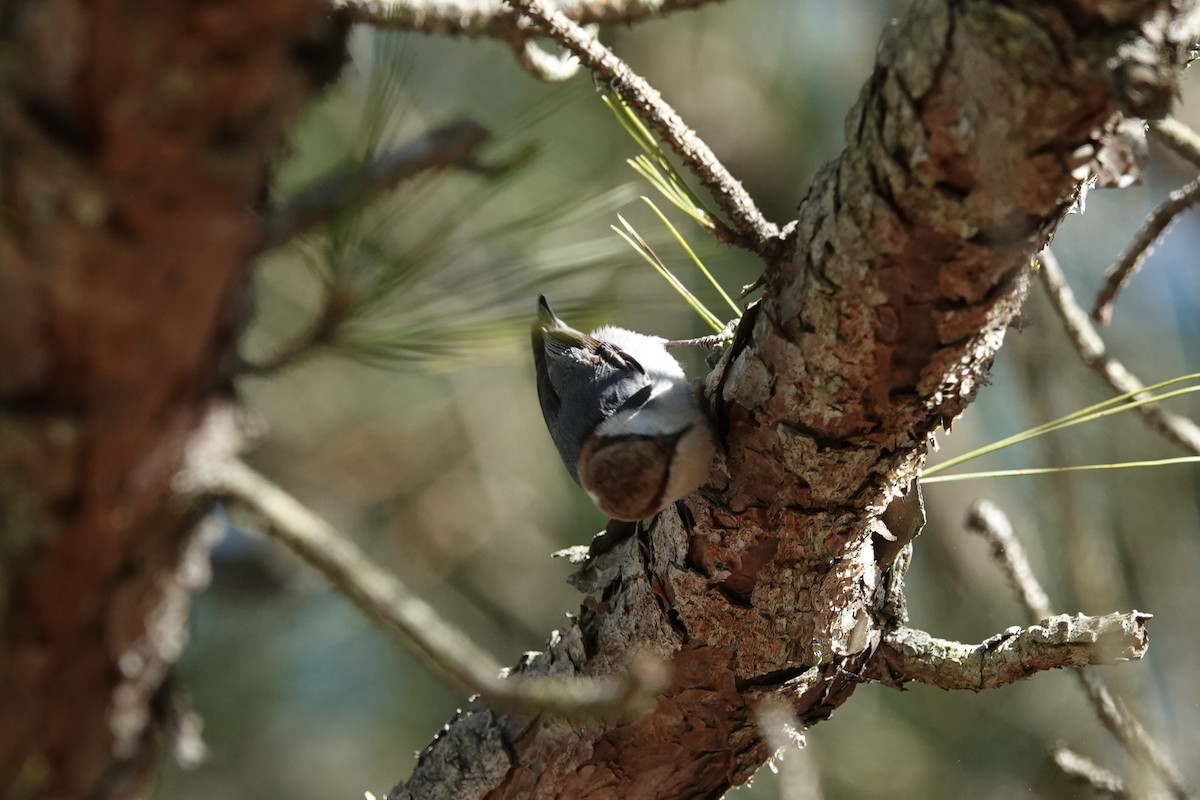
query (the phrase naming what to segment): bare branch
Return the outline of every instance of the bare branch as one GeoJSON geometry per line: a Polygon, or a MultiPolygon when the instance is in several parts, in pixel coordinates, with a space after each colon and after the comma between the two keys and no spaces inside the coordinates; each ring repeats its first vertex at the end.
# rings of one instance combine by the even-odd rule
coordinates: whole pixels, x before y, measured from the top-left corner
{"type": "MultiPolygon", "coordinates": [[[[1062,320],[1067,333],[1084,363],[1095,371],[1120,393],[1125,394],[1144,388],[1145,384],[1125,368],[1123,364],[1108,354],[1107,347],[1077,301],[1053,253],[1048,248],[1039,255],[1041,266],[1039,273],[1051,301],[1062,320]]],[[[1193,453],[1200,454],[1200,426],[1186,417],[1172,413],[1154,404],[1143,404],[1136,409],[1152,428],[1193,453]]]]}
{"type": "Polygon", "coordinates": [[[631,722],[571,730],[478,708],[463,715],[433,742],[395,798],[446,796],[516,798],[533,794],[715,797],[748,777],[770,753],[753,724],[752,708],[763,693],[784,694],[804,725],[826,719],[856,688],[885,628],[880,568],[867,533],[869,523],[916,470],[931,431],[959,413],[974,395],[1026,291],[1031,259],[1060,220],[1075,182],[1072,157],[1116,113],[1105,57],[1161,6],[1127,8],[1118,33],[1096,18],[1043,2],[1035,19],[1002,4],[934,2],[914,4],[883,36],[874,70],[845,126],[847,150],[815,175],[783,255],[771,264],[764,298],[748,310],[728,351],[706,385],[717,429],[729,446],[709,487],[641,528],[636,537],[599,558],[578,625],[591,646],[579,670],[596,675],[638,644],[672,661],[673,682],[652,712],[631,722]]]}
{"type": "MultiPolygon", "coordinates": [[[[541,33],[529,20],[517,14],[501,0],[484,0],[470,4],[451,0],[333,0],[334,7],[343,10],[349,20],[381,29],[492,38],[506,43],[514,52],[521,66],[538,78],[551,82],[565,82],[578,71],[579,61],[567,56],[554,55],[542,49],[534,40],[541,33]]],[[[681,10],[692,9],[721,0],[568,0],[559,4],[559,10],[577,23],[593,29],[602,24],[631,23],[681,10]]]]}
{"type": "MultiPolygon", "coordinates": [[[[1137,720],[1094,674],[1082,669],[1076,672],[1092,706],[1102,724],[1130,755],[1149,766],[1169,789],[1173,797],[1183,800],[1194,796],[1177,766],[1170,760],[1137,720]]],[[[1046,594],[1033,574],[1028,559],[1005,514],[993,504],[985,500],[975,504],[968,514],[967,527],[990,543],[1031,616],[1039,616],[1049,604],[1046,594]]],[[[1143,620],[1150,615],[1140,614],[1143,620]]]]}
{"type": "Polygon", "coordinates": [[[360,204],[373,195],[389,190],[404,181],[430,170],[455,165],[473,168],[476,150],[491,136],[487,130],[473,121],[463,120],[426,133],[380,155],[369,162],[328,176],[301,190],[268,212],[264,221],[265,249],[282,245],[299,233],[334,216],[352,206],[360,204]]]}
{"type": "Polygon", "coordinates": [[[1150,134],[1169,147],[1196,167],[1200,169],[1200,136],[1188,126],[1171,117],[1166,118],[1150,123],[1149,128],[1150,134]]]}
{"type": "Polygon", "coordinates": [[[1051,669],[1118,663],[1142,658],[1148,645],[1145,624],[1151,615],[1133,611],[1096,617],[1081,615],[1057,615],[1028,628],[1012,627],[981,643],[973,645],[937,638],[917,629],[901,627],[884,636],[872,667],[878,672],[874,676],[886,684],[897,685],[914,680],[944,689],[963,689],[978,691],[1007,685],[1051,669]]]}
{"type": "Polygon", "coordinates": [[[1200,201],[1200,177],[1170,194],[1167,199],[1154,210],[1136,233],[1122,255],[1106,272],[1106,282],[1097,299],[1091,316],[1100,324],[1107,325],[1111,321],[1112,307],[1117,295],[1128,283],[1147,257],[1152,247],[1181,213],[1200,201]]]}
{"type": "Polygon", "coordinates": [[[1129,797],[1123,782],[1117,776],[1083,756],[1059,745],[1051,750],[1051,756],[1056,766],[1069,778],[1088,787],[1099,796],[1117,798],[1129,797]]]}
{"type": "Polygon", "coordinates": [[[683,121],[654,88],[607,48],[573,21],[541,0],[505,0],[529,16],[551,38],[574,53],[585,66],[607,85],[679,155],[684,163],[697,177],[732,221],[733,230],[718,228],[716,232],[724,241],[746,248],[767,258],[780,242],[779,228],[764,218],[748,192],[728,171],[711,150],[683,121]]]}
{"type": "Polygon", "coordinates": [[[983,537],[989,544],[997,561],[1001,564],[1006,576],[1032,619],[1041,619],[1049,616],[1053,613],[1048,596],[1034,574],[1026,553],[1016,537],[1009,518],[994,503],[984,500],[973,504],[969,510],[966,522],[967,529],[983,537]]]}
{"type": "Polygon", "coordinates": [[[1104,727],[1133,758],[1147,765],[1169,790],[1170,796],[1179,800],[1194,800],[1197,796],[1191,789],[1185,777],[1178,767],[1144,728],[1139,721],[1097,676],[1086,670],[1078,670],[1078,677],[1093,708],[1104,727]]]}
{"type": "Polygon", "coordinates": [[[573,77],[578,71],[580,64],[578,60],[568,52],[553,54],[545,50],[533,39],[519,39],[509,42],[521,66],[536,77],[547,82],[564,82],[573,77]]]}
{"type": "MultiPolygon", "coordinates": [[[[1097,299],[1092,315],[1097,322],[1106,325],[1111,321],[1112,307],[1116,295],[1128,282],[1140,266],[1153,242],[1162,234],[1178,214],[1197,201],[1198,181],[1193,181],[1170,195],[1168,199],[1153,212],[1119,260],[1108,271],[1106,285],[1097,299]]],[[[1149,133],[1195,166],[1200,168],[1200,136],[1188,126],[1171,117],[1149,123],[1149,133]]]]}
{"type": "MultiPolygon", "coordinates": [[[[334,0],[332,6],[345,10],[351,21],[385,29],[493,38],[508,40],[515,31],[524,39],[514,14],[501,0],[483,0],[471,3],[449,0],[334,0]]],[[[560,0],[557,7],[568,17],[581,25],[631,23],[680,11],[698,8],[721,0],[560,0]]]]}
{"type": "MultiPolygon", "coordinates": [[[[644,708],[665,685],[666,676],[660,662],[635,661],[623,680],[536,678],[520,678],[519,671],[502,671],[497,661],[462,632],[442,619],[435,610],[391,575],[371,562],[356,546],[293,497],[238,460],[230,460],[208,467],[200,479],[214,495],[245,504],[265,519],[267,532],[323,575],[375,623],[394,636],[436,672],[499,705],[529,712],[568,715],[626,714],[644,708]]],[[[550,650],[578,647],[582,644],[551,635],[550,650]]]]}

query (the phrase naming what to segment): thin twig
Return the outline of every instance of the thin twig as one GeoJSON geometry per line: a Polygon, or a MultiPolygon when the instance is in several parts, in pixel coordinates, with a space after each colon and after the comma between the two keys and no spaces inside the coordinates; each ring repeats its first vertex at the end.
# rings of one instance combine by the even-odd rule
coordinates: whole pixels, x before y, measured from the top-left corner
{"type": "Polygon", "coordinates": [[[1149,129],[1150,134],[1187,160],[1196,168],[1200,169],[1200,135],[1188,126],[1171,117],[1149,123],[1149,129]]]}
{"type": "Polygon", "coordinates": [[[333,294],[326,298],[319,316],[310,326],[290,342],[283,346],[275,353],[260,361],[251,361],[239,357],[236,372],[237,376],[270,377],[290,367],[315,352],[318,348],[333,342],[337,335],[339,326],[351,308],[338,302],[339,291],[334,287],[333,294]]]}
{"type": "MultiPolygon", "coordinates": [[[[500,0],[480,0],[470,3],[453,0],[333,0],[333,7],[345,10],[352,21],[383,29],[506,39],[519,25],[513,12],[500,0]]],[[[558,5],[562,12],[580,24],[628,24],[678,11],[698,8],[721,0],[559,0],[558,5]]]]}
{"type": "Polygon", "coordinates": [[[351,207],[362,204],[369,197],[395,187],[401,182],[433,169],[454,165],[475,168],[475,152],[491,136],[487,130],[473,121],[464,120],[431,131],[386,152],[366,163],[328,176],[301,190],[268,212],[264,221],[264,248],[269,249],[284,244],[299,233],[329,219],[351,207]]]}
{"type": "MultiPolygon", "coordinates": [[[[1129,754],[1151,768],[1176,799],[1185,800],[1195,797],[1177,766],[1171,761],[1138,721],[1112,694],[1098,677],[1085,670],[1078,670],[1077,675],[1099,720],[1129,754]]],[[[1049,606],[1047,595],[1029,566],[1029,562],[1007,516],[995,505],[985,500],[974,504],[968,514],[967,528],[983,537],[1001,557],[1000,561],[1006,575],[1025,605],[1030,617],[1039,617],[1049,606]]]]}
{"type": "Polygon", "coordinates": [[[543,49],[533,38],[519,38],[508,42],[522,67],[539,79],[554,83],[567,81],[577,73],[580,66],[579,61],[568,52],[553,54],[543,49]]]}
{"type": "Polygon", "coordinates": [[[1170,193],[1167,199],[1154,210],[1135,234],[1123,254],[1106,272],[1106,282],[1098,296],[1091,317],[1102,325],[1107,325],[1111,320],[1113,304],[1118,294],[1129,282],[1141,266],[1154,245],[1181,213],[1200,201],[1200,177],[1170,193]]]}
{"type": "MultiPolygon", "coordinates": [[[[1139,232],[1134,241],[1119,261],[1110,268],[1106,285],[1102,294],[1098,297],[1092,317],[1102,324],[1108,324],[1111,319],[1112,304],[1116,294],[1128,281],[1144,259],[1146,250],[1174,218],[1169,209],[1178,201],[1178,197],[1194,184],[1190,184],[1170,196],[1167,202],[1159,207],[1139,232]],[[1148,230],[1154,221],[1154,216],[1165,214],[1165,220],[1161,222],[1162,229],[1156,234],[1148,230]],[[1150,240],[1144,243],[1139,241],[1144,235],[1150,235],[1150,240]]],[[[1188,126],[1171,117],[1149,123],[1148,129],[1151,135],[1196,167],[1200,169],[1200,136],[1188,126]]]]}
{"type": "Polygon", "coordinates": [[[683,340],[671,340],[664,342],[664,348],[673,349],[695,347],[710,349],[726,344],[734,338],[741,317],[728,321],[720,332],[706,336],[683,340]]]}
{"type": "MultiPolygon", "coordinates": [[[[1054,307],[1062,320],[1067,333],[1084,363],[1095,371],[1122,395],[1143,389],[1145,384],[1125,368],[1123,364],[1108,354],[1107,346],[1089,321],[1087,315],[1077,301],[1056,258],[1047,248],[1038,256],[1041,266],[1039,273],[1054,307]]],[[[1142,404],[1136,409],[1153,429],[1193,453],[1200,455],[1200,426],[1188,418],[1168,411],[1154,404],[1142,404]]]]}
{"type": "MultiPolygon", "coordinates": [[[[554,55],[542,49],[534,39],[541,34],[535,26],[500,0],[486,0],[469,5],[447,0],[333,0],[334,7],[343,11],[351,21],[386,30],[404,30],[423,33],[492,38],[505,43],[513,50],[520,65],[538,78],[550,82],[563,82],[578,72],[579,62],[568,54],[554,55]]],[[[580,24],[594,30],[601,24],[627,24],[676,11],[696,8],[719,0],[565,0],[559,4],[559,10],[580,24]]]]}
{"type": "Polygon", "coordinates": [[[973,504],[969,510],[966,525],[967,529],[983,537],[992,548],[993,555],[1000,564],[1010,584],[1026,609],[1030,619],[1042,619],[1053,613],[1049,598],[1033,571],[1031,564],[1023,547],[1017,539],[1009,518],[994,504],[985,500],[973,504]]]}
{"type": "Polygon", "coordinates": [[[524,678],[515,672],[501,678],[500,664],[465,634],[442,619],[436,611],[394,577],[371,562],[358,548],[296,499],[238,460],[227,460],[219,464],[205,466],[203,476],[198,478],[212,495],[245,504],[265,519],[267,532],[321,573],[371,620],[396,637],[435,671],[495,704],[528,712],[579,715],[626,713],[644,708],[666,683],[661,663],[635,661],[623,680],[608,680],[588,678],[524,678]]]}
{"type": "Polygon", "coordinates": [[[1102,797],[1121,798],[1129,797],[1123,782],[1117,776],[1083,756],[1065,747],[1059,746],[1051,749],[1051,757],[1057,767],[1069,778],[1090,788],[1093,792],[1102,797]]]}
{"type": "Polygon", "coordinates": [[[572,52],[600,80],[614,92],[671,147],[711,194],[732,222],[733,230],[717,228],[716,234],[729,243],[749,249],[768,258],[781,242],[779,229],[764,218],[748,192],[728,171],[711,150],[683,121],[654,88],[600,42],[563,14],[541,0],[504,0],[531,18],[545,34],[572,52]]]}

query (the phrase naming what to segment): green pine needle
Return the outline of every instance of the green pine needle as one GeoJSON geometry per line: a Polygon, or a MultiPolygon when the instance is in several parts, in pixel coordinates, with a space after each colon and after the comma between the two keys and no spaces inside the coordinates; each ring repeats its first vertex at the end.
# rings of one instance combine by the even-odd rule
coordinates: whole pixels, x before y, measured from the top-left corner
{"type": "Polygon", "coordinates": [[[742,311],[730,297],[712,275],[677,229],[649,198],[642,196],[642,200],[648,205],[672,234],[676,240],[692,260],[704,276],[716,290],[731,309],[736,317],[741,317],[742,311]]]}
{"type": "Polygon", "coordinates": [[[920,480],[922,484],[942,483],[983,478],[1027,476],[1066,472],[1094,471],[1163,466],[1187,463],[1200,463],[1200,456],[1186,456],[1173,458],[1100,464],[1076,465],[1072,466],[1000,470],[928,477],[922,476],[920,480]]]}
{"type": "MultiPolygon", "coordinates": [[[[715,220],[671,163],[655,136],[621,98],[613,95],[606,95],[601,98],[622,127],[644,153],[626,161],[634,171],[651,185],[660,195],[707,231],[715,230],[715,220]]],[[[716,331],[724,329],[719,320],[672,273],[627,221],[618,216],[624,230],[612,225],[613,230],[650,263],[703,319],[716,331]]],[[[714,287],[736,316],[741,316],[741,310],[715,279],[677,229],[650,199],[643,196],[644,200],[664,224],[705,277],[714,287]]]]}
{"type": "Polygon", "coordinates": [[[1200,457],[1193,456],[1167,459],[1058,467],[1019,469],[969,473],[949,476],[937,476],[942,472],[952,467],[1042,435],[1151,404],[1200,391],[1200,386],[1192,386],[1158,394],[1152,393],[1177,383],[1200,380],[1200,373],[1193,373],[1162,381],[1135,391],[1116,396],[976,449],[923,470],[921,476],[922,483],[937,483],[989,477],[1002,477],[1047,474],[1058,472],[1089,471],[1167,465],[1200,461],[1200,457]]]}
{"type": "Polygon", "coordinates": [[[1163,381],[1136,391],[1123,394],[1071,413],[1053,421],[1036,426],[928,468],[923,471],[923,478],[935,475],[954,466],[1032,439],[1045,434],[1149,404],[1198,391],[1200,386],[1189,387],[1159,395],[1152,395],[1139,399],[1133,399],[1140,395],[1147,395],[1159,389],[1182,382],[1200,379],[1200,373],[1193,373],[1163,381]]]}
{"type": "Polygon", "coordinates": [[[708,231],[715,229],[715,221],[669,160],[653,134],[621,98],[606,94],[602,99],[621,125],[644,153],[628,161],[631,167],[651,184],[666,199],[708,231]]]}
{"type": "Polygon", "coordinates": [[[622,216],[617,216],[624,230],[615,226],[609,226],[649,263],[715,331],[721,331],[723,326],[719,319],[671,272],[648,244],[622,216]]]}

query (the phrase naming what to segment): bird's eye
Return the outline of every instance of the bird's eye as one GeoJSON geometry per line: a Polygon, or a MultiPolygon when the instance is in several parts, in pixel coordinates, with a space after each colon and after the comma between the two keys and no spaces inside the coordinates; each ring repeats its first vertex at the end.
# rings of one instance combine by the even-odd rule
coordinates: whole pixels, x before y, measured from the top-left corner
{"type": "Polygon", "coordinates": [[[640,389],[628,398],[617,410],[637,409],[643,406],[650,399],[653,388],[653,384],[647,384],[640,389]]]}

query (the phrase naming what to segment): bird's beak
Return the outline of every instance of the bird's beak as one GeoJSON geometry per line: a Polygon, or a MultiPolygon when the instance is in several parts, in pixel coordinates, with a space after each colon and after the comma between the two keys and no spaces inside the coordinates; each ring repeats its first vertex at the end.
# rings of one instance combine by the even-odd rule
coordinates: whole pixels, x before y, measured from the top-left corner
{"type": "Polygon", "coordinates": [[[566,324],[555,315],[544,295],[539,295],[538,300],[538,317],[539,323],[543,329],[551,330],[569,328],[566,324]]]}

